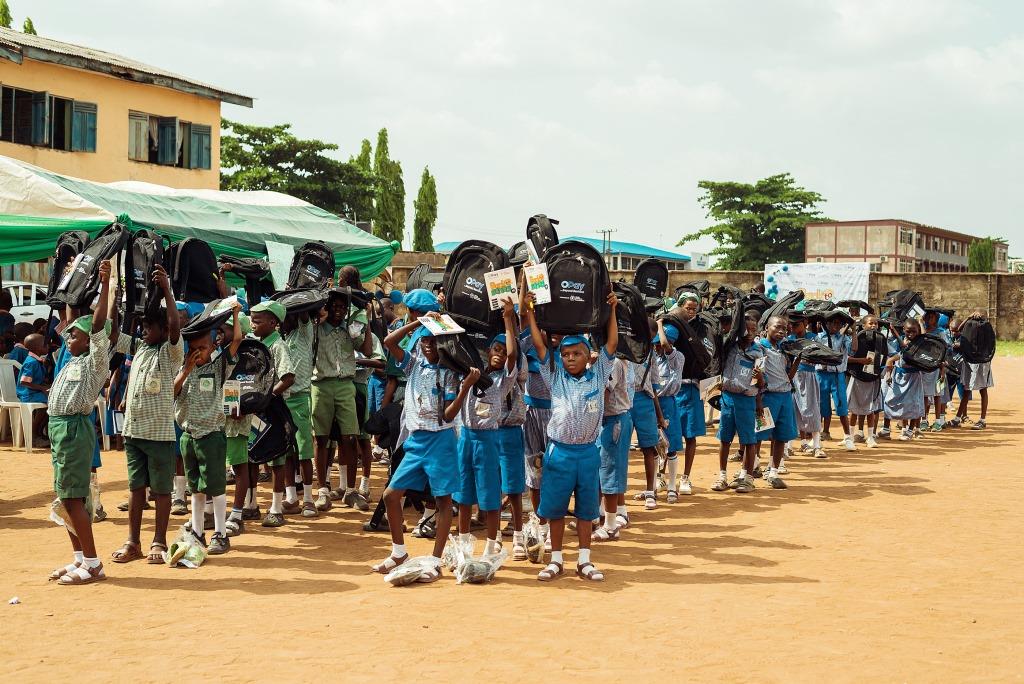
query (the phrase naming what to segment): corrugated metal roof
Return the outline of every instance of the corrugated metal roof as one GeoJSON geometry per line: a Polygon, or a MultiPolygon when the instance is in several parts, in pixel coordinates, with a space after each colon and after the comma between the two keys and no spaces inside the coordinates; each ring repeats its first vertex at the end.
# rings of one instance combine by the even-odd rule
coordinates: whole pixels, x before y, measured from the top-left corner
{"type": "Polygon", "coordinates": [[[248,107],[253,107],[253,98],[236,93],[121,56],[113,53],[28,34],[0,27],[0,49],[0,58],[7,58],[17,62],[24,58],[97,72],[132,81],[156,85],[200,96],[248,107]]]}
{"type": "MultiPolygon", "coordinates": [[[[668,251],[636,243],[612,241],[609,249],[610,253],[630,256],[649,257],[654,257],[666,260],[690,262],[691,258],[687,255],[668,251]]],[[[602,240],[584,237],[573,236],[560,239],[561,241],[574,240],[589,244],[599,251],[603,250],[602,240]]],[[[449,241],[435,244],[435,252],[442,253],[451,253],[462,242],[456,241],[449,241]]]]}

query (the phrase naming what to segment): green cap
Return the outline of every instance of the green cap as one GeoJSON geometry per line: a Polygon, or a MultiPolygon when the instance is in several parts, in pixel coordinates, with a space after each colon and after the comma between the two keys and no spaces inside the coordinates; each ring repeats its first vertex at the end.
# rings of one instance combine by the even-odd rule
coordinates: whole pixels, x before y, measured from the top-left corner
{"type": "Polygon", "coordinates": [[[240,330],[243,335],[249,335],[252,331],[251,322],[250,317],[240,312],[238,316],[240,330]]]}
{"type": "MultiPolygon", "coordinates": [[[[88,335],[92,335],[93,315],[83,315],[77,319],[71,324],[70,328],[75,328],[79,329],[88,335]]],[[[108,319],[105,323],[105,332],[109,335],[112,327],[111,323],[108,319]]]]}
{"type": "Polygon", "coordinates": [[[266,300],[254,306],[250,309],[251,313],[264,312],[268,312],[277,317],[279,321],[283,321],[286,316],[286,310],[285,306],[274,300],[266,300]]]}

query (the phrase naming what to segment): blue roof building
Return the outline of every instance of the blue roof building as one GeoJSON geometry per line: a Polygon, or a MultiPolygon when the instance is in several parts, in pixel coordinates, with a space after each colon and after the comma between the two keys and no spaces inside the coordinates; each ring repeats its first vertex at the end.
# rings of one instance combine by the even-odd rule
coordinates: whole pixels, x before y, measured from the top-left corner
{"type": "MultiPolygon", "coordinates": [[[[637,243],[614,241],[604,244],[601,239],[575,236],[561,238],[561,241],[572,240],[583,242],[590,245],[600,252],[605,253],[607,265],[610,270],[618,270],[631,271],[636,269],[640,262],[647,258],[654,257],[663,260],[668,266],[669,270],[688,270],[691,259],[689,255],[671,252],[637,243]]],[[[456,241],[437,243],[434,250],[439,253],[450,253],[461,243],[456,241]]]]}

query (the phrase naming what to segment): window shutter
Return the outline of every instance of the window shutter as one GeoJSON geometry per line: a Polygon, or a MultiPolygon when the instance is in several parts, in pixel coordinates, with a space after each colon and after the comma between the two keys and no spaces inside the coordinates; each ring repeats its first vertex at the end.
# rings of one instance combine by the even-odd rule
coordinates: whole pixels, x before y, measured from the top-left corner
{"type": "Polygon", "coordinates": [[[72,151],[96,152],[97,107],[95,104],[75,101],[73,105],[72,146],[72,151]]]}
{"type": "Polygon", "coordinates": [[[129,134],[128,155],[130,159],[144,161],[149,161],[149,116],[143,113],[133,112],[129,112],[129,134]]]}
{"type": "Polygon", "coordinates": [[[178,158],[179,138],[179,122],[177,117],[158,117],[158,164],[176,166],[178,158]]]}
{"type": "Polygon", "coordinates": [[[33,145],[42,146],[49,146],[51,138],[51,116],[50,112],[51,100],[49,92],[32,92],[32,133],[31,140],[33,145]]]}
{"type": "Polygon", "coordinates": [[[211,140],[212,134],[210,126],[197,124],[192,124],[191,127],[190,155],[189,168],[198,169],[211,169],[211,140]]]}

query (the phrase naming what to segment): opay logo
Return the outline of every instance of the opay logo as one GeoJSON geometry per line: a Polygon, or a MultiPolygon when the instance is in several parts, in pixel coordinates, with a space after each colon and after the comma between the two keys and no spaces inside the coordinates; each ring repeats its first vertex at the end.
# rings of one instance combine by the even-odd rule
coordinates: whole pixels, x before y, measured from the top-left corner
{"type": "Polygon", "coordinates": [[[566,290],[580,292],[584,291],[585,287],[585,283],[563,280],[561,283],[561,289],[566,290]]]}
{"type": "Polygon", "coordinates": [[[483,292],[484,287],[485,287],[484,283],[477,280],[471,276],[467,276],[465,281],[465,285],[469,288],[479,293],[483,292]]]}

